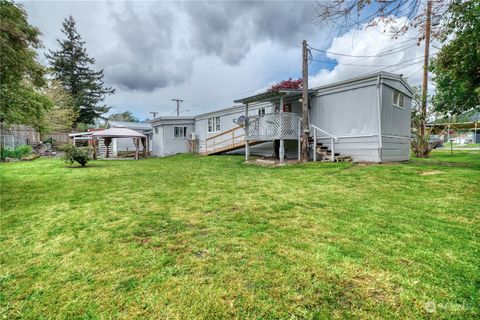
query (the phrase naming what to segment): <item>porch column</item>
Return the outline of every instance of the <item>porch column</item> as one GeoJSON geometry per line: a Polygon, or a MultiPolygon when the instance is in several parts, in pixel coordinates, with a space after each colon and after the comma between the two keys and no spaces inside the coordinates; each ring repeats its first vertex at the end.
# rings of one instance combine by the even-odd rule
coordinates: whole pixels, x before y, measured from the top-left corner
{"type": "Polygon", "coordinates": [[[282,134],[283,120],[282,115],[284,107],[284,97],[283,95],[280,99],[280,103],[279,105],[280,107],[279,114],[280,112],[279,127],[280,142],[279,149],[279,160],[282,165],[284,163],[285,153],[284,140],[282,134]]]}
{"type": "MultiPolygon", "coordinates": [[[[250,156],[250,151],[249,140],[247,139],[245,139],[245,161],[248,161],[250,156]]],[[[248,120],[248,113],[249,109],[248,107],[248,103],[246,103],[245,106],[245,118],[246,116],[248,120]]],[[[246,135],[247,131],[248,121],[247,122],[246,120],[244,130],[246,135]]]]}

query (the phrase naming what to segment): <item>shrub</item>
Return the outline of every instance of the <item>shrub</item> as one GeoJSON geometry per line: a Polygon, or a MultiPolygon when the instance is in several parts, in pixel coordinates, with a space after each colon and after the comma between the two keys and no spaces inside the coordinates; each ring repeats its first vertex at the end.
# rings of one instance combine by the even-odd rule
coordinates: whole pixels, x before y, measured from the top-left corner
{"type": "Polygon", "coordinates": [[[71,144],[67,144],[61,147],[60,146],[60,151],[64,151],[64,156],[63,154],[62,159],[66,162],[72,164],[75,162],[79,163],[82,167],[85,167],[89,160],[91,160],[90,155],[90,149],[87,147],[76,147],[75,145],[71,144]]]}
{"type": "Polygon", "coordinates": [[[3,162],[6,158],[13,158],[20,159],[23,157],[30,155],[32,152],[32,147],[29,145],[20,145],[20,146],[13,148],[6,147],[1,149],[0,158],[3,162]]]}

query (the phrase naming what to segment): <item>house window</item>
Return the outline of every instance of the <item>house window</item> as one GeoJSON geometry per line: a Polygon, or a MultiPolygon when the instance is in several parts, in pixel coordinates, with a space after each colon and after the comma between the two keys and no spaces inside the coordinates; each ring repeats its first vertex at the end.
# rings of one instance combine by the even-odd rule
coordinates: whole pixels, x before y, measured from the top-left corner
{"type": "Polygon", "coordinates": [[[258,115],[260,116],[264,116],[266,113],[265,107],[258,109],[258,115]]]}
{"type": "Polygon", "coordinates": [[[183,139],[185,139],[187,135],[187,127],[185,126],[174,126],[174,138],[183,139]]]}
{"type": "Polygon", "coordinates": [[[220,123],[220,117],[210,117],[212,118],[208,118],[208,133],[217,132],[221,130],[220,123]]]}
{"type": "Polygon", "coordinates": [[[158,134],[158,127],[155,127],[155,133],[158,134]]]}
{"type": "Polygon", "coordinates": [[[394,106],[402,108],[406,107],[405,106],[405,98],[404,94],[397,90],[394,90],[392,102],[394,106]]]}

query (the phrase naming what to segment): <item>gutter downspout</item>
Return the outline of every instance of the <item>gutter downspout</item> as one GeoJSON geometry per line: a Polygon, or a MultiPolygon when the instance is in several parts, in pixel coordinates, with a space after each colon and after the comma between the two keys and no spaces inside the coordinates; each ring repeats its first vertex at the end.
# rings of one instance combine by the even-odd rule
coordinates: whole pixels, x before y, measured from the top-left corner
{"type": "Polygon", "coordinates": [[[379,150],[378,148],[380,162],[383,162],[382,151],[383,146],[382,141],[382,130],[381,113],[382,109],[381,105],[382,99],[382,93],[381,78],[381,74],[378,74],[377,79],[377,96],[378,116],[378,140],[379,138],[378,144],[379,150]]]}

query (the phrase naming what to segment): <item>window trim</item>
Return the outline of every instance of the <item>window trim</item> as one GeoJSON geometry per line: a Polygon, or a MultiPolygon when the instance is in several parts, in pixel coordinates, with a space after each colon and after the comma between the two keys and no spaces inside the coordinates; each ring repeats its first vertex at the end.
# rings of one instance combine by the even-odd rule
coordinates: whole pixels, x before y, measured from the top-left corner
{"type": "Polygon", "coordinates": [[[215,116],[213,117],[209,117],[207,120],[207,133],[216,133],[221,131],[221,117],[219,116],[215,116]]]}
{"type": "Polygon", "coordinates": [[[175,125],[173,127],[173,138],[175,139],[182,140],[186,140],[187,138],[188,127],[187,126],[177,125],[179,126],[175,125]],[[176,135],[176,128],[182,128],[183,133],[183,137],[177,136],[176,135]]]}
{"type": "Polygon", "coordinates": [[[397,108],[401,109],[405,109],[405,95],[401,91],[394,89],[392,97],[392,105],[397,108]],[[400,103],[400,102],[403,98],[403,107],[400,103]],[[398,94],[397,99],[395,99],[395,94],[398,94]]]}

